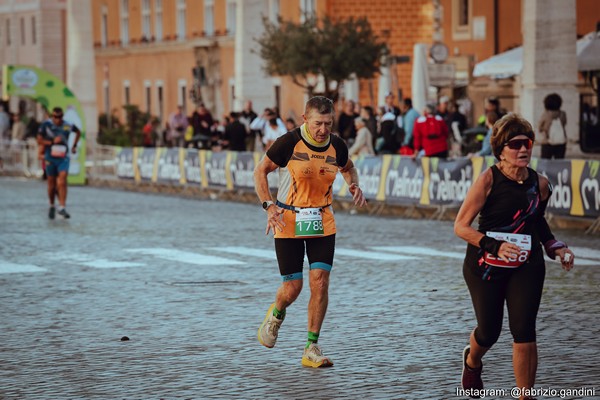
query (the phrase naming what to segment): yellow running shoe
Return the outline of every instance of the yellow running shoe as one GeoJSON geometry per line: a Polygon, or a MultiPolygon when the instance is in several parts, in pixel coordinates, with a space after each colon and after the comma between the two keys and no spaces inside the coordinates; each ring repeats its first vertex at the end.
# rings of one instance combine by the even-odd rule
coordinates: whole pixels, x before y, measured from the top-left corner
{"type": "Polygon", "coordinates": [[[277,318],[273,315],[273,311],[275,307],[275,302],[269,308],[266,315],[264,320],[258,330],[258,339],[260,343],[264,346],[269,348],[273,348],[276,342],[278,336],[278,332],[283,320],[277,318]]]}
{"type": "Polygon", "coordinates": [[[333,366],[333,362],[328,358],[324,356],[321,349],[319,345],[312,342],[309,347],[304,349],[302,360],[302,365],[307,367],[320,368],[329,367],[333,366]]]}

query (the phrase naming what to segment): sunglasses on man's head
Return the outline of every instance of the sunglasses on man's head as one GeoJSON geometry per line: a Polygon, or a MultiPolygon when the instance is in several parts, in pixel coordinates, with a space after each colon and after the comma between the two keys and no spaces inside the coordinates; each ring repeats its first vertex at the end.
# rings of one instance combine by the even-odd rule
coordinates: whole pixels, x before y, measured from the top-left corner
{"type": "Polygon", "coordinates": [[[509,149],[516,150],[520,150],[524,145],[527,150],[528,150],[532,148],[533,144],[533,140],[529,139],[516,139],[506,142],[505,144],[509,149]]]}
{"type": "Polygon", "coordinates": [[[52,118],[57,119],[59,119],[63,117],[62,113],[61,115],[52,115],[52,118]]]}

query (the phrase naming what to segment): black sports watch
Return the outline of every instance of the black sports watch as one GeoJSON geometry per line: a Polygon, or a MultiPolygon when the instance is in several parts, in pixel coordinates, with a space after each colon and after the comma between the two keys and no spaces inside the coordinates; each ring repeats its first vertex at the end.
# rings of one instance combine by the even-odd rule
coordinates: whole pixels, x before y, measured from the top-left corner
{"type": "Polygon", "coordinates": [[[269,200],[270,201],[265,201],[262,203],[262,207],[266,212],[267,210],[270,206],[275,204],[274,202],[269,200]]]}

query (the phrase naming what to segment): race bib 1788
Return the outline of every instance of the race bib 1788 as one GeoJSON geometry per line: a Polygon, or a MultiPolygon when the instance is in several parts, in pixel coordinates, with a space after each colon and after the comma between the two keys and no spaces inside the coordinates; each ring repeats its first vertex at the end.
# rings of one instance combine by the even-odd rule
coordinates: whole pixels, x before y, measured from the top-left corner
{"type": "Polygon", "coordinates": [[[300,209],[296,215],[295,230],[295,237],[323,236],[324,234],[322,215],[321,209],[317,208],[303,208],[305,209],[300,209]]]}

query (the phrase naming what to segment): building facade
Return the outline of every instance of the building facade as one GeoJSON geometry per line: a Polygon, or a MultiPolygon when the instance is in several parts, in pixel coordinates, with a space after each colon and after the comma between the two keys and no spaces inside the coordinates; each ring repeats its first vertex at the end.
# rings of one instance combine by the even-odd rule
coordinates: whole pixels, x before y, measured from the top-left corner
{"type": "MultiPolygon", "coordinates": [[[[267,77],[262,70],[262,60],[257,56],[258,46],[255,40],[263,31],[263,16],[275,22],[278,16],[287,20],[300,21],[305,12],[337,18],[346,18],[359,15],[368,17],[375,32],[388,46],[392,55],[411,55],[414,42],[431,43],[433,3],[429,0],[377,1],[372,2],[333,0],[206,0],[202,1],[180,0],[93,0],[94,45],[96,56],[96,76],[99,113],[115,112],[117,116],[123,116],[122,104],[135,104],[163,121],[181,104],[189,115],[194,109],[194,100],[203,102],[217,118],[233,110],[241,110],[246,100],[251,100],[258,114],[265,107],[277,106],[284,118],[290,116],[299,121],[306,98],[303,90],[285,77],[267,77]]],[[[400,95],[410,95],[411,63],[393,64],[389,87],[400,95]]],[[[379,80],[375,78],[360,82],[359,100],[364,104],[376,105],[379,80]]]]}
{"type": "MultiPolygon", "coordinates": [[[[67,74],[66,49],[66,37],[65,33],[66,19],[66,2],[62,0],[48,0],[44,1],[36,0],[0,0],[0,65],[10,64],[17,65],[32,65],[42,67],[65,82],[67,74]]],[[[35,104],[31,101],[19,101],[19,99],[10,99],[10,109],[15,112],[35,114],[39,111],[35,109],[35,104]]]]}
{"type": "MultiPolygon", "coordinates": [[[[440,92],[456,98],[470,97],[473,104],[473,114],[478,114],[485,96],[492,92],[504,96],[506,109],[518,109],[518,100],[515,96],[515,81],[472,80],[471,72],[475,63],[523,43],[524,0],[304,0],[87,0],[90,6],[94,64],[94,75],[87,78],[94,81],[97,113],[111,113],[123,120],[125,104],[132,104],[164,121],[179,105],[183,105],[187,114],[191,114],[197,102],[202,101],[217,119],[234,110],[240,110],[246,101],[251,100],[258,114],[266,107],[278,106],[283,118],[291,116],[299,122],[306,96],[303,90],[285,77],[266,76],[255,39],[263,33],[263,18],[301,21],[304,12],[334,18],[367,17],[378,37],[387,44],[390,55],[387,60],[388,76],[360,80],[355,98],[365,105],[380,106],[382,88],[394,92],[397,98],[411,96],[411,83],[413,48],[416,43],[443,42],[448,50],[447,63],[455,64],[455,81],[450,87],[441,88],[440,92]]],[[[30,64],[46,69],[69,83],[68,58],[78,56],[67,51],[68,9],[69,0],[0,0],[0,63],[5,64],[30,64]]],[[[582,35],[594,30],[600,15],[596,0],[573,0],[576,7],[576,33],[582,35]]]]}

